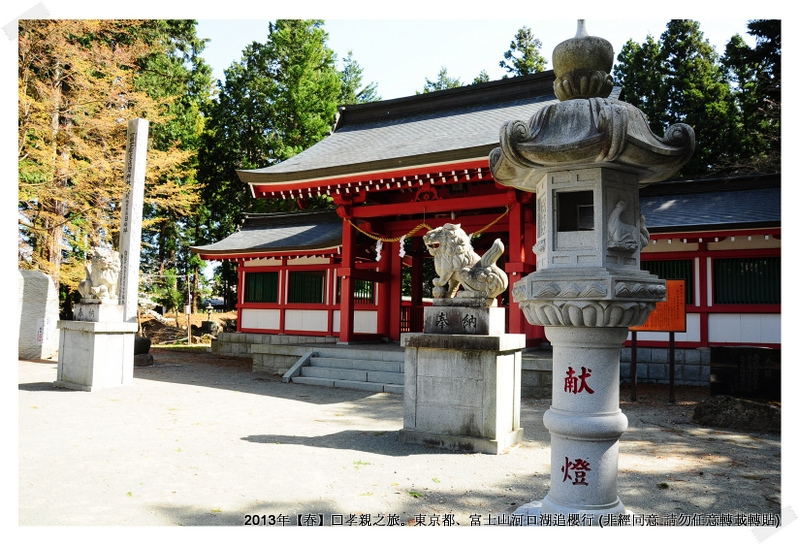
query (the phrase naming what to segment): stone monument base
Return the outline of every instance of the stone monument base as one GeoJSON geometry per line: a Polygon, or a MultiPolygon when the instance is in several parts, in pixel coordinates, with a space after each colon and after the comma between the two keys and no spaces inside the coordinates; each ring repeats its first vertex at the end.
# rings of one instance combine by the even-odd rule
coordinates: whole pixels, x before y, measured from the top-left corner
{"type": "Polygon", "coordinates": [[[524,334],[478,335],[409,333],[401,336],[401,345],[405,347],[404,425],[399,433],[400,441],[463,451],[499,454],[522,440],[523,430],[520,425],[521,354],[526,342],[524,334]]]}
{"type": "Polygon", "coordinates": [[[58,321],[60,333],[59,354],[56,387],[86,391],[133,384],[134,353],[134,339],[139,326],[135,323],[120,322],[71,321],[58,321]]]}

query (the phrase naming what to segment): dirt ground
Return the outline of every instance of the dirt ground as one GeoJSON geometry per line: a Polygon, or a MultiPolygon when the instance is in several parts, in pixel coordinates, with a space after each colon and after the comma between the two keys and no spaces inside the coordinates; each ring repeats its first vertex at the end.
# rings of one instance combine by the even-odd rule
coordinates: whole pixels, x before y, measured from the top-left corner
{"type": "MultiPolygon", "coordinates": [[[[389,513],[403,526],[432,525],[433,517],[453,516],[457,526],[491,525],[529,501],[542,499],[549,489],[550,438],[541,421],[550,399],[524,397],[520,408],[524,441],[500,456],[458,453],[398,441],[398,431],[403,426],[403,395],[326,388],[281,382],[279,376],[252,373],[250,359],[218,356],[199,346],[179,349],[152,348],[155,365],[135,368],[133,386],[87,393],[55,389],[56,363],[19,361],[19,527],[86,526],[240,526],[281,516],[292,527],[311,512],[331,526],[352,519],[358,525],[370,516],[375,526],[389,513]]],[[[703,388],[676,388],[676,403],[669,403],[666,386],[639,385],[637,402],[630,402],[627,387],[622,388],[621,406],[629,425],[619,444],[618,494],[627,508],[658,525],[724,525],[741,517],[754,527],[736,530],[751,542],[763,540],[755,531],[777,531],[773,522],[786,511],[781,485],[781,436],[702,427],[690,422],[694,406],[708,394],[703,388]]],[[[730,532],[716,535],[730,542],[730,532]]],[[[781,542],[775,534],[768,543],[781,542]]]]}
{"type": "MultiPolygon", "coordinates": [[[[620,444],[619,492],[627,507],[636,512],[658,514],[660,525],[667,524],[665,517],[693,514],[711,517],[728,513],[749,513],[755,516],[781,516],[781,435],[754,433],[700,426],[692,421],[695,407],[709,396],[709,388],[674,386],[675,403],[669,402],[669,385],[643,383],[636,386],[637,399],[633,402],[630,384],[622,383],[620,390],[620,407],[628,418],[628,429],[620,444]]],[[[211,370],[248,382],[253,381],[270,388],[296,390],[298,386],[280,385],[280,377],[252,374],[251,359],[214,355],[199,346],[185,349],[164,349],[158,345],[186,341],[186,316],[180,316],[177,325],[164,325],[154,318],[146,317],[141,321],[143,335],[152,340],[156,367],[138,370],[140,374],[157,374],[169,369],[202,375],[211,370]]],[[[549,406],[549,395],[533,395],[523,393],[522,408],[526,439],[510,456],[522,459],[506,468],[509,476],[532,463],[534,455],[547,458],[549,439],[542,425],[542,416],[549,406]]],[[[540,499],[547,490],[547,474],[541,474],[522,487],[518,482],[505,490],[501,497],[471,507],[511,513],[525,501],[540,499]]],[[[418,491],[433,502],[429,507],[438,511],[440,502],[451,503],[455,500],[439,492],[434,484],[418,491]]],[[[235,312],[225,314],[215,313],[212,318],[220,323],[236,317],[235,312]]],[[[192,316],[192,325],[199,328],[208,315],[199,313],[192,316]]],[[[402,396],[383,395],[391,400],[401,408],[402,396]]],[[[409,476],[422,470],[418,458],[414,467],[409,469],[409,476]]],[[[211,340],[195,337],[192,344],[198,345],[211,340]]],[[[462,480],[456,475],[448,475],[452,481],[462,480]]],[[[401,420],[389,427],[399,428],[401,420]]],[[[390,434],[382,429],[375,434],[390,434]]],[[[319,446],[310,440],[308,447],[319,446]]]]}
{"type": "MultiPolygon", "coordinates": [[[[163,323],[151,315],[141,314],[139,318],[140,328],[140,335],[151,340],[153,345],[170,344],[185,344],[187,340],[187,315],[178,313],[177,318],[175,314],[171,312],[163,317],[167,323],[163,323]]],[[[212,312],[211,319],[221,326],[230,320],[236,320],[237,314],[234,310],[229,312],[212,312]]],[[[202,323],[208,319],[208,314],[204,312],[191,313],[191,323],[193,330],[197,331],[202,327],[202,323]]],[[[201,335],[194,334],[193,339],[193,344],[209,344],[210,338],[203,339],[201,335]]]]}

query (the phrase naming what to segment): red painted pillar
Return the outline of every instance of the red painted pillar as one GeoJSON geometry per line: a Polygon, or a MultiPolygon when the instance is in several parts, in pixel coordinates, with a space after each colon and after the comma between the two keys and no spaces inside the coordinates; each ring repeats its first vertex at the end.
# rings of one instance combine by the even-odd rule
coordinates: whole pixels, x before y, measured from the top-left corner
{"type": "MultiPolygon", "coordinates": [[[[513,291],[514,284],[524,276],[524,246],[523,211],[520,203],[515,203],[511,208],[508,215],[508,238],[509,244],[506,270],[509,282],[509,290],[513,291]]],[[[508,333],[525,333],[526,320],[518,304],[514,300],[513,295],[508,297],[509,305],[508,333]]]]}
{"type": "MultiPolygon", "coordinates": [[[[392,292],[391,287],[393,280],[383,279],[376,283],[376,290],[378,310],[377,311],[377,331],[383,337],[391,337],[391,317],[394,306],[392,300],[392,292]]],[[[395,254],[397,250],[397,244],[393,243],[385,243],[382,253],[382,257],[377,268],[378,272],[392,275],[394,268],[394,261],[399,260],[395,254]]]]}
{"type": "Polygon", "coordinates": [[[342,261],[339,271],[341,283],[340,322],[339,343],[348,343],[353,341],[354,311],[354,283],[352,275],[355,270],[354,246],[355,244],[355,233],[354,229],[346,217],[342,224],[342,261]]]}
{"type": "Polygon", "coordinates": [[[412,270],[411,293],[410,323],[412,332],[418,332],[423,330],[423,264],[425,248],[421,236],[417,236],[412,239],[412,270]]]}
{"type": "MultiPolygon", "coordinates": [[[[389,314],[389,336],[392,341],[399,341],[401,333],[402,293],[402,279],[401,281],[403,263],[403,259],[398,256],[393,259],[391,265],[391,279],[389,283],[389,297],[388,306],[390,307],[389,314]]],[[[399,246],[396,251],[399,253],[399,246]]]]}
{"type": "MultiPolygon", "coordinates": [[[[509,290],[513,292],[514,284],[535,270],[535,256],[532,251],[536,238],[535,220],[531,205],[535,203],[534,195],[529,193],[521,195],[517,194],[509,200],[514,201],[508,215],[508,229],[509,237],[508,260],[506,267],[506,272],[509,278],[509,290]]],[[[518,304],[514,300],[513,295],[509,295],[509,308],[508,333],[522,333],[526,335],[528,346],[537,346],[546,339],[543,327],[532,325],[528,322],[518,304]]]]}
{"type": "Polygon", "coordinates": [[[237,275],[238,279],[237,300],[236,306],[237,312],[237,331],[241,331],[242,325],[242,305],[244,301],[244,293],[245,289],[244,278],[244,262],[240,259],[237,263],[237,275]]]}

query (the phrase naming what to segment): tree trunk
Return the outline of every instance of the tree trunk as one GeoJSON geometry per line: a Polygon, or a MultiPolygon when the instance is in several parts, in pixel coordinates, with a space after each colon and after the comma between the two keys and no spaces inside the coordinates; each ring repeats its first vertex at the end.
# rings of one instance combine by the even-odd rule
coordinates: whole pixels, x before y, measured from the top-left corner
{"type": "MultiPolygon", "coordinates": [[[[48,263],[48,268],[57,292],[60,286],[60,272],[62,261],[62,235],[59,227],[60,219],[64,217],[66,211],[63,201],[58,200],[57,191],[41,200],[40,204],[44,200],[42,208],[45,213],[44,224],[47,234],[43,239],[44,245],[40,254],[48,263]]],[[[66,185],[69,154],[66,148],[59,149],[60,121],[60,111],[62,95],[61,68],[58,64],[54,69],[53,83],[51,94],[51,123],[53,156],[53,184],[57,187],[66,185]]]]}

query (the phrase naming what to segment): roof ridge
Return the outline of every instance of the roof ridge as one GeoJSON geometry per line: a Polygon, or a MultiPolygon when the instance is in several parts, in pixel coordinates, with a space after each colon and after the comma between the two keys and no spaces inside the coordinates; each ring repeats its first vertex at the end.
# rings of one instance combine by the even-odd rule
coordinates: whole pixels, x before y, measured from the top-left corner
{"type": "Polygon", "coordinates": [[[507,101],[542,96],[553,95],[553,82],[555,78],[553,71],[550,70],[534,74],[465,85],[459,87],[381,101],[339,106],[340,116],[336,124],[336,131],[345,126],[394,117],[400,117],[410,114],[419,115],[428,112],[437,112],[490,102],[507,101]]]}

